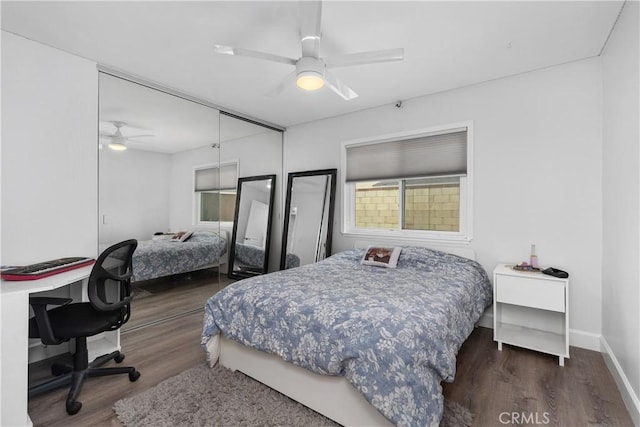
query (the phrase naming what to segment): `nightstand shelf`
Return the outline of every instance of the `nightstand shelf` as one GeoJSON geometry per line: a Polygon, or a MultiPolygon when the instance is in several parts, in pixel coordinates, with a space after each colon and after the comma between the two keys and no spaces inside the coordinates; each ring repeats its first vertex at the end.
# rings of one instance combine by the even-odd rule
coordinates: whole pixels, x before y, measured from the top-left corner
{"type": "Polygon", "coordinates": [[[498,326],[494,339],[500,343],[505,343],[528,349],[556,355],[561,355],[565,353],[565,338],[562,334],[509,324],[502,324],[498,326]]]}
{"type": "Polygon", "coordinates": [[[564,359],[569,357],[568,279],[561,279],[535,272],[524,272],[513,270],[509,265],[498,265],[494,271],[494,340],[498,342],[498,349],[502,350],[503,343],[517,346],[558,356],[560,366],[564,366],[564,359]]]}

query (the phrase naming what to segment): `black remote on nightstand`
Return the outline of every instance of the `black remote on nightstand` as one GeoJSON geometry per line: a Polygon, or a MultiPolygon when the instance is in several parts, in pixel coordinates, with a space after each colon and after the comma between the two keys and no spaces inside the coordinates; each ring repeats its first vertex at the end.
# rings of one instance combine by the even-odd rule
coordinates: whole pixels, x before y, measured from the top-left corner
{"type": "Polygon", "coordinates": [[[542,273],[556,277],[561,278],[568,278],[569,274],[565,271],[551,267],[550,267],[543,270],[542,269],[542,273]]]}

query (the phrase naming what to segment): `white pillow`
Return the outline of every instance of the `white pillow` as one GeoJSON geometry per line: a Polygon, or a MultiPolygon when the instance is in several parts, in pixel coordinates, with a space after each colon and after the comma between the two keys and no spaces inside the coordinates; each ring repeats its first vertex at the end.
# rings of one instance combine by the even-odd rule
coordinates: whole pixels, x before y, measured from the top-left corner
{"type": "Polygon", "coordinates": [[[361,261],[361,264],[389,268],[396,268],[401,251],[401,247],[390,247],[372,246],[368,246],[361,261]]]}
{"type": "Polygon", "coordinates": [[[183,242],[189,238],[193,233],[193,231],[187,231],[183,232],[179,232],[173,235],[172,239],[171,240],[175,242],[183,242]]]}
{"type": "Polygon", "coordinates": [[[179,239],[180,242],[184,242],[185,241],[192,236],[193,232],[194,231],[186,231],[179,239]]]}

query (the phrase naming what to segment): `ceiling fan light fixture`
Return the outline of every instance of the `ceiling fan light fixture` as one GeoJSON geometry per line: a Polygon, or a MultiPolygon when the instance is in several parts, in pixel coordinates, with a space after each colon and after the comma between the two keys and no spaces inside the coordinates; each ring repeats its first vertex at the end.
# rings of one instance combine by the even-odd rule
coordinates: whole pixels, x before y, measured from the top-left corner
{"type": "Polygon", "coordinates": [[[324,64],[320,59],[312,57],[301,57],[296,64],[296,85],[300,88],[307,91],[314,91],[320,89],[324,86],[324,64]]]}
{"type": "Polygon", "coordinates": [[[314,71],[305,71],[298,74],[296,81],[296,85],[300,88],[307,91],[314,91],[320,89],[324,86],[324,79],[321,74],[314,71]]]}
{"type": "Polygon", "coordinates": [[[113,142],[108,145],[110,149],[117,151],[123,151],[127,149],[126,145],[125,145],[121,142],[113,142]]]}

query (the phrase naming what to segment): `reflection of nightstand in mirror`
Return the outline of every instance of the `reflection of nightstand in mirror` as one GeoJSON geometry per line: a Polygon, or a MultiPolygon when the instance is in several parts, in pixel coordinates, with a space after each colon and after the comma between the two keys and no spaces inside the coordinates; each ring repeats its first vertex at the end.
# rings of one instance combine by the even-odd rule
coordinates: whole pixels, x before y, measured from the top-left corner
{"type": "Polygon", "coordinates": [[[560,366],[564,366],[564,358],[569,358],[569,317],[568,302],[569,280],[554,277],[537,272],[515,271],[511,266],[500,264],[494,270],[493,280],[494,308],[494,341],[498,341],[498,348],[501,352],[503,343],[509,344],[558,356],[560,366]]]}

